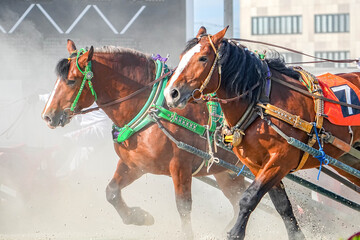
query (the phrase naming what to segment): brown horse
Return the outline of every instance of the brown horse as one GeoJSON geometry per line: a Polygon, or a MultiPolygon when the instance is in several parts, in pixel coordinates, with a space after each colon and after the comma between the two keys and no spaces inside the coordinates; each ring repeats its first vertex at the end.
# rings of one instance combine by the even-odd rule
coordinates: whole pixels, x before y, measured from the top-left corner
{"type": "MultiPolygon", "coordinates": [[[[196,37],[188,42],[187,46],[181,56],[179,65],[169,81],[164,93],[168,106],[184,108],[187,103],[199,97],[199,92],[208,93],[215,92],[220,99],[228,99],[227,103],[221,104],[226,121],[230,128],[235,126],[259,91],[263,92],[267,78],[271,76],[281,79],[300,88],[306,89],[299,81],[299,73],[285,66],[283,60],[279,57],[262,60],[255,54],[244,47],[232,41],[225,39],[226,28],[212,36],[207,34],[205,28],[201,27],[196,37]]],[[[245,235],[245,229],[250,215],[264,195],[268,192],[277,210],[283,219],[290,239],[303,239],[304,237],[294,216],[292,209],[281,180],[285,176],[297,167],[304,152],[292,146],[271,127],[258,115],[246,130],[240,145],[232,149],[243,164],[247,166],[256,177],[254,181],[243,194],[239,204],[240,210],[237,222],[228,235],[228,239],[243,239],[245,235]]],[[[303,119],[309,122],[314,121],[315,115],[313,99],[273,81],[269,99],[270,103],[293,114],[299,115],[303,119]]],[[[265,116],[266,119],[287,135],[295,138],[303,142],[307,142],[308,138],[307,134],[274,117],[265,116]]],[[[324,118],[323,128],[328,132],[348,143],[352,140],[347,127],[334,125],[324,118]]],[[[344,152],[327,143],[323,150],[329,155],[336,158],[340,157],[344,152]]],[[[360,88],[360,73],[339,74],[350,81],[360,88]]],[[[319,160],[311,156],[302,169],[314,168],[319,166],[319,160]]],[[[335,169],[341,174],[359,186],[360,180],[341,170],[335,169]]],[[[356,143],[360,138],[360,128],[353,126],[353,142],[356,143]]],[[[360,169],[360,162],[358,161],[351,165],[356,169],[360,169]]],[[[255,111],[261,111],[257,107],[255,111]]],[[[317,143],[313,147],[318,148],[317,143]]]]}
{"type": "MultiPolygon", "coordinates": [[[[115,208],[125,224],[144,225],[150,225],[154,223],[153,217],[147,212],[138,207],[128,207],[121,195],[121,190],[143,175],[148,173],[171,176],[174,184],[177,208],[181,218],[183,231],[189,240],[193,235],[190,220],[190,215],[192,202],[191,191],[192,173],[198,169],[203,160],[196,156],[181,150],[163,134],[156,124],[151,124],[131,137],[122,144],[114,143],[115,150],[120,159],[113,178],[106,188],[107,199],[115,208]]],[[[78,57],[78,63],[82,72],[91,60],[93,75],[93,87],[97,96],[97,103],[100,107],[104,104],[123,97],[135,92],[154,80],[156,68],[154,60],[149,56],[131,49],[112,47],[105,47],[94,50],[92,46],[88,51],[78,57]]],[[[80,88],[83,77],[76,64],[76,47],[72,41],[68,39],[67,48],[71,58],[60,60],[56,68],[57,76],[55,87],[42,113],[42,117],[50,128],[67,125],[74,114],[70,109],[80,88]]],[[[146,90],[122,103],[101,108],[117,126],[123,126],[136,116],[148,99],[150,90],[146,90]]],[[[241,190],[241,186],[245,186],[243,177],[233,178],[222,168],[214,165],[208,174],[204,167],[195,176],[201,176],[213,174],[219,186],[234,208],[234,212],[238,211],[237,203],[241,190]]],[[[162,124],[176,138],[202,150],[206,150],[206,141],[195,134],[185,129],[161,119],[162,124]]],[[[208,115],[206,107],[202,105],[194,105],[185,110],[176,111],[176,113],[201,124],[207,124],[206,119],[208,115]]],[[[74,112],[88,107],[95,101],[88,85],[85,85],[74,112]]],[[[220,149],[219,153],[232,164],[236,164],[236,158],[230,153],[220,149]]]]}

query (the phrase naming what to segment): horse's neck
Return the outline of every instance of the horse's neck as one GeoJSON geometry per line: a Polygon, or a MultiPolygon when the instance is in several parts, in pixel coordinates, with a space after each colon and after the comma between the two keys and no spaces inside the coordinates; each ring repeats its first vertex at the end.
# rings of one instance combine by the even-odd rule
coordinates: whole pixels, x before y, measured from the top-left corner
{"type": "MultiPolygon", "coordinates": [[[[155,66],[154,62],[149,61],[142,65],[138,64],[139,60],[134,58],[135,59],[128,58],[124,61],[107,61],[101,58],[96,58],[95,55],[93,67],[94,75],[93,85],[98,97],[97,104],[100,105],[108,103],[127,96],[135,92],[141,88],[147,83],[153,80],[154,76],[155,66]]],[[[115,104],[108,107],[103,108],[104,111],[117,126],[122,126],[130,121],[134,118],[144,105],[149,95],[149,89],[119,104],[115,104]]]]}

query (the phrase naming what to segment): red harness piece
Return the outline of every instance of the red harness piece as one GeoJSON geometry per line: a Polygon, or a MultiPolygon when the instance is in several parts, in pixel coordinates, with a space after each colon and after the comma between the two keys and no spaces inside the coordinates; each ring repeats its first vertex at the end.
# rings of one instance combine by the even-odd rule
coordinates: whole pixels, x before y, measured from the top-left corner
{"type": "MultiPolygon", "coordinates": [[[[329,73],[317,76],[317,78],[322,89],[324,97],[343,102],[360,106],[360,89],[350,82],[343,78],[329,73]]],[[[345,106],[343,106],[325,101],[324,104],[324,113],[326,118],[332,123],[337,125],[348,126],[360,126],[360,110],[345,106]]]]}

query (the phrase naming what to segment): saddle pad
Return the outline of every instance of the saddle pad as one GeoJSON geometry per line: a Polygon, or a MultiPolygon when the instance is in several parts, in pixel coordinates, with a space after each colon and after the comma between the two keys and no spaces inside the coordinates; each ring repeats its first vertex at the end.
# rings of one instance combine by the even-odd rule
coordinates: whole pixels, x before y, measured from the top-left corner
{"type": "MultiPolygon", "coordinates": [[[[360,105],[360,92],[359,88],[350,82],[343,78],[329,73],[317,76],[317,78],[322,89],[324,97],[332,99],[337,101],[344,102],[349,104],[360,105]]],[[[332,123],[337,125],[348,126],[360,126],[360,110],[345,106],[324,101],[324,113],[326,118],[332,123]]]]}

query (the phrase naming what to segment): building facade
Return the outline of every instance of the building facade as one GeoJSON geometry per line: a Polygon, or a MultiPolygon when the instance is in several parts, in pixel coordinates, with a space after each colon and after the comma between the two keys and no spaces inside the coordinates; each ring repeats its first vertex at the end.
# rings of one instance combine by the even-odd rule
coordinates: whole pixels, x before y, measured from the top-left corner
{"type": "MultiPolygon", "coordinates": [[[[360,13],[359,15],[360,4],[360,0],[306,0],[302,1],[292,0],[279,0],[261,1],[241,0],[240,5],[240,34],[242,38],[245,38],[267,42],[290,48],[319,57],[339,60],[337,59],[360,58],[360,29],[358,25],[360,21],[360,13]]],[[[286,62],[312,61],[312,59],[306,57],[276,49],[285,56],[286,62]]],[[[316,64],[322,67],[346,67],[346,64],[332,63],[316,64]]]]}

